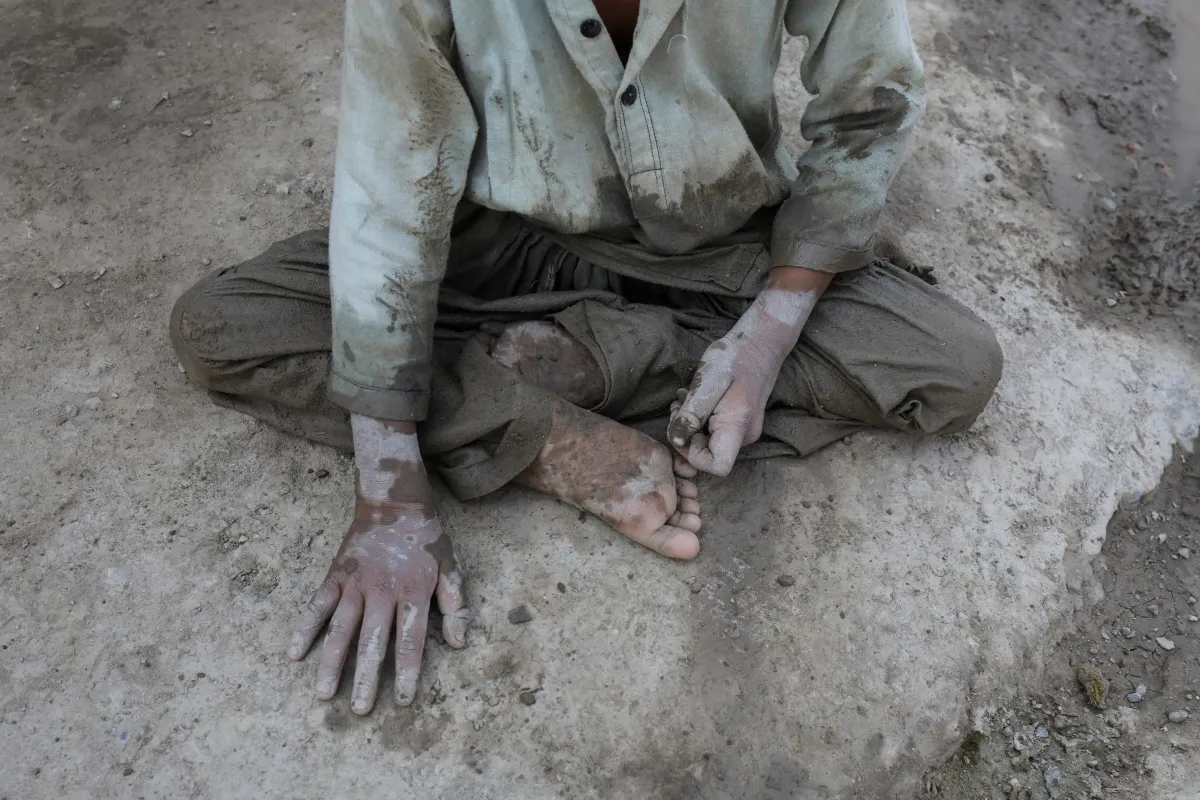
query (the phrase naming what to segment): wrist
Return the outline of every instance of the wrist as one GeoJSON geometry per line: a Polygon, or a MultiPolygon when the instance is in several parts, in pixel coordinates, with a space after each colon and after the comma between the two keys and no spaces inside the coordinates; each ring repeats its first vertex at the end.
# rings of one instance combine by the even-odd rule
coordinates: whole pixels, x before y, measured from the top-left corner
{"type": "Polygon", "coordinates": [[[421,457],[415,422],[381,420],[353,413],[351,419],[355,450],[356,476],[356,495],[359,500],[378,506],[415,505],[432,506],[432,493],[421,457]]]}
{"type": "Polygon", "coordinates": [[[799,266],[776,266],[768,273],[767,288],[777,289],[792,292],[815,292],[818,296],[824,292],[831,282],[835,274],[799,266]]]}

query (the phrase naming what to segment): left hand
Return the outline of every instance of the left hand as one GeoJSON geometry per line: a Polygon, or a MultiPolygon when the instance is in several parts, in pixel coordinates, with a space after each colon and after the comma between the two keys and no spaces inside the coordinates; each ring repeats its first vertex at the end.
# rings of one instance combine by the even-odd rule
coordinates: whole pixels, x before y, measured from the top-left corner
{"type": "Polygon", "coordinates": [[[694,468],[719,476],[729,475],[740,448],[756,441],[761,435],[766,405],[777,378],[782,361],[777,351],[782,348],[769,341],[761,341],[739,334],[736,330],[709,346],[702,358],[688,390],[681,390],[679,398],[673,405],[668,434],[671,444],[694,468]]]}
{"type": "Polygon", "coordinates": [[[784,361],[794,349],[804,325],[820,295],[828,285],[832,275],[796,267],[780,267],[773,270],[768,284],[727,335],[713,343],[702,357],[688,390],[680,392],[679,400],[673,404],[667,435],[673,447],[697,469],[719,476],[729,475],[740,449],[761,437],[766,407],[784,361]]]}

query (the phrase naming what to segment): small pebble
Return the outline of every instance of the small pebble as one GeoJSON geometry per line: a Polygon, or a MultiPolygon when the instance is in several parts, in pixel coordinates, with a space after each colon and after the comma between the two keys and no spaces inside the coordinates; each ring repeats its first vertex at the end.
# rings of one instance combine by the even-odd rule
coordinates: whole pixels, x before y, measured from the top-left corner
{"type": "Polygon", "coordinates": [[[280,183],[275,188],[275,192],[280,195],[286,195],[290,194],[290,187],[285,183],[280,183]]]}
{"type": "Polygon", "coordinates": [[[111,111],[115,111],[120,109],[122,105],[122,98],[118,97],[113,97],[109,102],[107,108],[111,111]]]}
{"type": "Polygon", "coordinates": [[[203,266],[208,266],[212,264],[212,259],[207,257],[201,259],[203,266]]]}
{"type": "Polygon", "coordinates": [[[1160,533],[1157,537],[1158,542],[1161,544],[1165,543],[1168,537],[1166,533],[1160,533]]]}
{"type": "Polygon", "coordinates": [[[521,703],[527,706],[532,706],[537,702],[536,693],[530,690],[521,691],[518,696],[521,703]]]}
{"type": "Polygon", "coordinates": [[[318,479],[324,479],[330,477],[330,471],[324,468],[316,470],[315,477],[318,479]]]}
{"type": "Polygon", "coordinates": [[[1055,764],[1046,769],[1043,775],[1044,782],[1047,792],[1051,798],[1059,798],[1062,794],[1062,787],[1063,777],[1061,768],[1055,764]]]}
{"type": "Polygon", "coordinates": [[[1189,559],[1191,554],[1189,548],[1183,546],[1178,552],[1179,557],[1186,560],[1189,559]]]}
{"type": "Polygon", "coordinates": [[[1162,637],[1156,639],[1157,644],[1164,650],[1171,651],[1175,649],[1175,645],[1172,640],[1162,637]]]}
{"type": "Polygon", "coordinates": [[[185,138],[190,138],[194,136],[194,131],[190,128],[184,128],[180,133],[181,136],[185,138]]]}
{"type": "Polygon", "coordinates": [[[1035,730],[1035,737],[1040,740],[1043,740],[1049,738],[1049,733],[1047,729],[1043,726],[1037,726],[1035,730]]]}
{"type": "Polygon", "coordinates": [[[302,147],[312,147],[314,144],[314,139],[310,137],[304,138],[301,142],[302,147]]]}
{"type": "Polygon", "coordinates": [[[1134,691],[1126,695],[1127,701],[1131,703],[1138,703],[1142,701],[1147,690],[1145,686],[1139,684],[1134,691]]]}
{"type": "Polygon", "coordinates": [[[1117,305],[1117,301],[1112,298],[1108,298],[1105,302],[1108,307],[1114,307],[1117,305]]]}
{"type": "Polygon", "coordinates": [[[1110,213],[1112,213],[1116,211],[1118,207],[1117,202],[1111,198],[1105,198],[1100,202],[1103,208],[1110,213]]]}
{"type": "Polygon", "coordinates": [[[1190,617],[1189,615],[1189,622],[1194,623],[1200,622],[1200,618],[1195,615],[1191,615],[1190,617]]]}
{"type": "Polygon", "coordinates": [[[60,289],[66,284],[63,280],[56,276],[52,275],[47,277],[47,281],[52,288],[56,290],[60,289]]]}
{"type": "Polygon", "coordinates": [[[165,52],[160,50],[156,52],[156,57],[160,58],[165,57],[165,52]]]}
{"type": "Polygon", "coordinates": [[[564,583],[558,582],[556,586],[557,590],[561,593],[566,593],[567,589],[564,583]]]}
{"type": "Polygon", "coordinates": [[[1135,632],[1129,627],[1121,627],[1121,633],[1125,638],[1130,639],[1134,638],[1135,632]]]}
{"type": "Polygon", "coordinates": [[[776,579],[777,584],[783,587],[792,587],[796,582],[793,576],[786,574],[781,574],[776,579]]]}
{"type": "Polygon", "coordinates": [[[985,182],[991,183],[995,181],[996,177],[993,173],[985,173],[984,178],[985,182]]]}
{"type": "Polygon", "coordinates": [[[510,624],[522,624],[530,622],[534,617],[526,605],[523,604],[509,611],[507,616],[510,624]]]}
{"type": "Polygon", "coordinates": [[[1184,710],[1179,710],[1168,713],[1168,721],[1177,724],[1181,724],[1187,720],[1190,716],[1188,712],[1184,710]]]}

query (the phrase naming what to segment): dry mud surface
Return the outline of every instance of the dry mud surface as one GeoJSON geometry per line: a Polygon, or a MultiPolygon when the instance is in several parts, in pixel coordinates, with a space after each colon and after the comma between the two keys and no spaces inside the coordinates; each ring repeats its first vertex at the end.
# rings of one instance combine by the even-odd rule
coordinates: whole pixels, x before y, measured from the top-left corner
{"type": "MultiPolygon", "coordinates": [[[[329,704],[312,699],[313,664],[292,665],[281,656],[293,615],[320,579],[348,522],[352,467],[344,458],[213,406],[180,375],[164,333],[172,300],[205,272],[250,257],[275,240],[326,221],[337,110],[340,4],[306,0],[266,5],[224,0],[0,0],[0,518],[0,797],[409,796],[423,798],[907,798],[1098,797],[1194,800],[1200,793],[1197,629],[1189,614],[1200,550],[1192,443],[1200,416],[1196,240],[1196,101],[1180,91],[1198,76],[1192,7],[1148,0],[912,0],[913,29],[930,74],[928,116],[892,193],[885,228],[904,250],[996,328],[1008,363],[997,397],[970,433],[930,442],[871,432],[801,462],[757,463],[706,487],[705,553],[692,565],[658,560],[566,507],[511,489],[472,505],[442,499],[478,615],[461,654],[431,640],[418,703],[404,711],[385,701],[366,719],[350,714],[346,688],[329,704]],[[1110,685],[1104,711],[1088,706],[1074,675],[1086,663],[1110,685]],[[507,612],[524,604],[534,619],[513,626],[507,612]],[[1191,709],[1189,720],[1169,724],[1167,713],[1191,709]]],[[[782,117],[794,143],[805,98],[795,72],[803,43],[789,42],[779,81],[782,117]]]]}

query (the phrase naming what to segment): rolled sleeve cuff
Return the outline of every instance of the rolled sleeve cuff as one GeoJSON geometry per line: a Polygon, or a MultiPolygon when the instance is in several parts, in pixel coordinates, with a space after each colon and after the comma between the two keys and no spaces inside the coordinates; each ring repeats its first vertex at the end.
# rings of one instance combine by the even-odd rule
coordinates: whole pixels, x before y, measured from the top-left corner
{"type": "Polygon", "coordinates": [[[771,244],[772,266],[798,266],[813,270],[836,273],[850,271],[867,265],[873,260],[874,236],[865,248],[856,249],[799,238],[775,238],[771,244]]]}
{"type": "MultiPolygon", "coordinates": [[[[329,379],[328,392],[331,401],[353,413],[378,419],[398,421],[422,421],[427,417],[430,400],[429,389],[385,388],[363,386],[333,372],[329,379]]],[[[411,374],[402,375],[396,384],[408,383],[429,386],[429,378],[427,369],[422,377],[414,373],[420,370],[413,370],[411,374]]]]}

